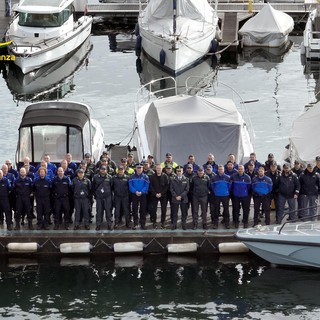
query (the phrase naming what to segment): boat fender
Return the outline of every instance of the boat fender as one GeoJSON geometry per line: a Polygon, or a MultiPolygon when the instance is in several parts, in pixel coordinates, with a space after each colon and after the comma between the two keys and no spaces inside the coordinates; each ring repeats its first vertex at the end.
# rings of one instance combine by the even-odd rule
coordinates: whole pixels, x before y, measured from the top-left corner
{"type": "Polygon", "coordinates": [[[121,253],[138,252],[142,252],[144,246],[142,242],[121,242],[119,243],[115,243],[114,246],[114,252],[121,253]]]}
{"type": "Polygon", "coordinates": [[[27,243],[8,243],[7,246],[8,252],[13,253],[30,253],[37,252],[39,247],[38,243],[34,242],[31,242],[27,243]]]}
{"type": "Polygon", "coordinates": [[[137,22],[135,25],[135,33],[136,37],[140,35],[139,25],[137,22]]]}
{"type": "Polygon", "coordinates": [[[164,65],[165,64],[166,54],[164,50],[162,49],[160,52],[159,57],[159,61],[161,65],[164,65]]]}
{"type": "Polygon", "coordinates": [[[230,242],[226,243],[219,243],[218,247],[219,253],[245,253],[249,251],[249,249],[241,242],[230,242]]]}
{"type": "Polygon", "coordinates": [[[136,56],[138,56],[138,58],[141,54],[141,52],[142,38],[139,34],[136,39],[136,46],[135,48],[136,56]]]}
{"type": "Polygon", "coordinates": [[[59,248],[61,253],[88,253],[91,251],[92,247],[92,245],[88,242],[80,242],[76,243],[76,242],[74,243],[61,243],[59,248]]]}
{"type": "Polygon", "coordinates": [[[136,70],[138,74],[142,73],[143,69],[142,66],[142,62],[140,58],[138,57],[136,60],[136,70]]]}
{"type": "Polygon", "coordinates": [[[168,244],[167,247],[168,253],[183,253],[192,252],[196,252],[198,247],[197,243],[180,243],[178,244],[168,244]]]}
{"type": "Polygon", "coordinates": [[[211,42],[210,48],[210,52],[213,53],[217,52],[218,50],[219,45],[217,40],[215,39],[214,38],[211,42]]]}

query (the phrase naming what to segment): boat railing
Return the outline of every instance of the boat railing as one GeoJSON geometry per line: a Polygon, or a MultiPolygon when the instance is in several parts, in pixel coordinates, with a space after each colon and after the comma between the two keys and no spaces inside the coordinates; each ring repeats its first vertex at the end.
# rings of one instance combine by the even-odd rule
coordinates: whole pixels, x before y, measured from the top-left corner
{"type": "Polygon", "coordinates": [[[143,105],[156,99],[160,99],[163,97],[168,96],[168,92],[170,96],[177,95],[177,83],[175,78],[168,76],[169,77],[165,77],[158,79],[153,80],[145,84],[140,87],[137,93],[137,97],[136,101],[135,112],[137,112],[143,105]],[[168,86],[167,87],[168,79],[170,83],[172,80],[172,85],[168,86]],[[165,85],[162,84],[165,82],[165,85]]]}
{"type": "MultiPolygon", "coordinates": [[[[315,221],[315,222],[319,219],[320,215],[316,214],[318,215],[311,215],[300,217],[295,219],[291,219],[283,223],[279,230],[279,233],[280,235],[284,228],[292,223],[300,222],[302,223],[306,222],[315,221]]],[[[281,220],[281,223],[285,217],[294,214],[299,216],[299,212],[303,212],[301,211],[306,210],[305,208],[301,208],[296,210],[290,211],[284,214],[281,220]]],[[[315,205],[307,208],[310,209],[316,209],[320,208],[320,204],[317,204],[315,205]]]]}

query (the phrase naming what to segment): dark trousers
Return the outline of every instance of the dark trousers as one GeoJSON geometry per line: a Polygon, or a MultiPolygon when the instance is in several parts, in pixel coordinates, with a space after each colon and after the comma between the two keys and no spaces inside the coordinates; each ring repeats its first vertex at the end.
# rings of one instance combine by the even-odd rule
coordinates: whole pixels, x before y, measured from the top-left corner
{"type": "Polygon", "coordinates": [[[269,194],[264,196],[253,196],[254,206],[254,225],[257,225],[258,223],[259,218],[260,206],[262,206],[262,209],[265,215],[265,221],[266,225],[269,225],[270,223],[270,203],[271,203],[269,194]]]}
{"type": "Polygon", "coordinates": [[[102,224],[103,220],[104,212],[106,213],[106,220],[108,225],[111,225],[112,223],[112,201],[111,196],[107,197],[101,198],[96,198],[96,225],[99,226],[102,224]]]}
{"type": "Polygon", "coordinates": [[[51,208],[50,203],[50,198],[48,197],[39,197],[37,198],[36,199],[36,204],[37,220],[37,224],[39,225],[48,226],[49,224],[50,212],[51,208]]]}
{"type": "Polygon", "coordinates": [[[215,197],[213,193],[210,193],[208,196],[208,203],[210,208],[210,212],[211,222],[215,221],[214,220],[214,199],[215,197]]]}
{"type": "Polygon", "coordinates": [[[70,201],[69,197],[64,197],[62,198],[56,198],[54,202],[54,222],[55,224],[59,224],[62,220],[62,213],[64,216],[64,221],[65,225],[68,225],[70,222],[70,201]]]}
{"type": "Polygon", "coordinates": [[[223,216],[225,224],[229,224],[230,220],[229,207],[229,196],[215,196],[214,201],[214,217],[213,221],[214,223],[218,223],[219,214],[220,210],[220,205],[222,202],[223,210],[223,216]]]}
{"type": "Polygon", "coordinates": [[[87,198],[77,198],[74,200],[75,210],[75,226],[77,226],[80,224],[80,220],[83,216],[84,223],[87,227],[89,224],[90,215],[89,212],[89,199],[87,198]]]}
{"type": "Polygon", "coordinates": [[[160,201],[161,209],[161,223],[164,224],[166,220],[167,202],[167,200],[166,195],[163,195],[159,198],[156,197],[152,195],[150,199],[151,205],[151,219],[153,223],[156,223],[157,221],[157,206],[159,201],[160,201]]]}
{"type": "Polygon", "coordinates": [[[20,223],[22,215],[23,217],[26,216],[27,216],[28,221],[31,222],[33,217],[32,218],[30,207],[30,198],[29,196],[25,196],[21,197],[22,196],[17,196],[16,199],[16,208],[15,219],[17,223],[20,223]]]}
{"type": "Polygon", "coordinates": [[[129,210],[130,203],[129,205],[129,198],[127,197],[122,197],[114,196],[114,201],[115,211],[114,210],[115,217],[115,224],[119,224],[121,217],[124,216],[125,218],[126,223],[127,225],[130,221],[129,210]]]}
{"type": "Polygon", "coordinates": [[[10,206],[9,199],[7,198],[0,198],[0,212],[3,218],[3,213],[5,216],[7,226],[13,225],[12,224],[12,212],[10,206]]]}
{"type": "Polygon", "coordinates": [[[208,196],[198,197],[194,195],[193,194],[192,203],[192,210],[193,224],[196,225],[197,225],[198,221],[198,217],[199,207],[200,205],[201,212],[202,224],[206,224],[207,222],[207,216],[208,200],[208,196]]]}
{"type": "Polygon", "coordinates": [[[171,224],[176,227],[177,226],[178,214],[179,207],[180,207],[181,213],[181,219],[182,225],[186,224],[187,214],[188,207],[188,203],[184,203],[182,202],[178,203],[172,202],[171,205],[171,224]]]}
{"type": "Polygon", "coordinates": [[[132,205],[133,215],[134,225],[138,225],[139,221],[139,217],[138,212],[140,212],[140,223],[143,227],[145,225],[146,221],[146,211],[147,201],[146,194],[142,194],[141,196],[137,196],[136,194],[132,194],[132,205]]]}
{"type": "Polygon", "coordinates": [[[251,196],[243,197],[238,197],[234,196],[233,199],[233,222],[235,223],[239,223],[240,209],[241,205],[242,206],[243,214],[243,218],[242,222],[247,224],[248,222],[249,215],[250,209],[250,204],[251,196]]]}

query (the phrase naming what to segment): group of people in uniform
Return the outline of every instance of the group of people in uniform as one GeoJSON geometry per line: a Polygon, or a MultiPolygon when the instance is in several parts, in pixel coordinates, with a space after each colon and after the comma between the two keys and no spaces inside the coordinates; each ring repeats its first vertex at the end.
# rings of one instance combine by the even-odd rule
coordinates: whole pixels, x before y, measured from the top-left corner
{"type": "Polygon", "coordinates": [[[250,204],[253,199],[254,208],[253,225],[260,223],[262,213],[264,217],[266,226],[271,223],[270,214],[272,199],[275,207],[276,223],[281,223],[284,217],[286,204],[289,208],[288,219],[304,218],[314,218],[317,212],[317,201],[320,188],[320,156],[316,157],[316,165],[309,163],[304,169],[297,160],[292,168],[286,162],[281,169],[270,152],[266,163],[259,163],[254,152],[250,154],[250,160],[244,164],[236,164],[235,154],[228,154],[226,164],[217,164],[212,153],[208,155],[206,164],[198,165],[193,154],[189,155],[185,165],[181,166],[174,162],[172,153],[167,153],[164,162],[156,164],[152,155],[139,163],[135,163],[133,154],[128,154],[127,158],[122,158],[118,165],[110,158],[108,151],[104,151],[97,163],[93,162],[90,154],[86,153],[84,159],[78,164],[72,161],[72,155],[68,153],[58,167],[50,161],[50,155],[45,155],[42,161],[35,167],[30,164],[30,159],[26,157],[18,170],[13,169],[10,159],[0,169],[0,224],[4,224],[5,219],[8,231],[13,229],[13,218],[15,222],[14,230],[20,230],[26,219],[30,230],[34,230],[33,219],[37,218],[37,229],[49,230],[52,216],[55,230],[63,226],[67,231],[74,224],[73,229],[78,230],[82,226],[89,231],[92,218],[92,205],[96,203],[96,231],[101,230],[104,219],[108,230],[119,229],[124,218],[126,228],[146,230],[146,220],[149,213],[152,227],[166,229],[169,219],[171,230],[177,229],[179,208],[181,213],[181,228],[186,231],[188,211],[192,212],[192,228],[197,230],[200,224],[203,229],[208,229],[208,210],[213,230],[217,229],[220,221],[228,230],[231,226],[230,203],[232,204],[232,222],[234,228],[239,228],[241,213],[243,227],[247,229],[249,222],[250,204]],[[168,203],[171,208],[167,217],[168,203]],[[161,212],[158,218],[158,204],[161,212]]]}

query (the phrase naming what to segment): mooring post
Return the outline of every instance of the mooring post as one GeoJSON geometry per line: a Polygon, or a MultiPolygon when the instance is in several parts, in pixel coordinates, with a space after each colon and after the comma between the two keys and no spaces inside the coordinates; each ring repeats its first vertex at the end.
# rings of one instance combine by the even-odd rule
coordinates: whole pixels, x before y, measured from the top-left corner
{"type": "Polygon", "coordinates": [[[6,17],[10,17],[11,15],[11,0],[5,0],[5,15],[6,17]]]}

